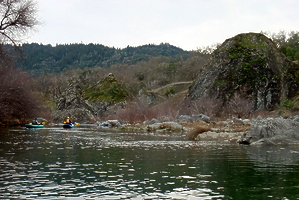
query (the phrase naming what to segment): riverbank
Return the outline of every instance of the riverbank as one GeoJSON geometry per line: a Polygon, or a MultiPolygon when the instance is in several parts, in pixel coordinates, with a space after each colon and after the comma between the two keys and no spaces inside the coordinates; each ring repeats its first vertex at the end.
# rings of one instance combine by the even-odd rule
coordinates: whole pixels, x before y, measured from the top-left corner
{"type": "Polygon", "coordinates": [[[250,127],[250,123],[249,120],[235,120],[217,121],[219,122],[213,121],[207,122],[203,121],[189,122],[178,122],[170,121],[162,122],[154,120],[151,120],[151,122],[138,123],[134,124],[122,124],[117,120],[108,120],[104,122],[97,122],[97,125],[105,129],[109,128],[117,131],[134,132],[152,132],[164,134],[180,133],[185,135],[188,140],[199,141],[215,141],[221,143],[232,143],[236,144],[237,142],[245,133],[250,127]]]}
{"type": "Polygon", "coordinates": [[[103,126],[113,128],[124,131],[141,131],[164,133],[180,132],[187,135],[185,136],[190,140],[199,141],[215,141],[221,143],[230,143],[252,145],[270,144],[271,145],[299,145],[299,134],[298,130],[299,124],[299,115],[296,115],[286,118],[280,116],[278,117],[274,117],[264,118],[260,117],[248,120],[236,119],[231,119],[224,121],[220,121],[216,122],[212,121],[180,122],[156,122],[152,119],[152,123],[133,124],[122,124],[115,120],[110,120],[98,124],[98,126],[103,126]]]}
{"type": "Polygon", "coordinates": [[[277,145],[299,145],[299,134],[298,130],[299,124],[299,115],[295,115],[290,117],[280,117],[282,116],[264,118],[260,117],[252,119],[230,119],[223,121],[211,121],[207,120],[187,121],[161,121],[154,119],[141,123],[130,124],[126,123],[122,123],[117,120],[109,120],[102,122],[98,122],[90,125],[112,131],[127,132],[152,132],[162,134],[166,134],[170,136],[174,133],[178,133],[184,135],[187,140],[196,141],[210,141],[218,143],[233,144],[260,145],[264,144],[277,145]]]}

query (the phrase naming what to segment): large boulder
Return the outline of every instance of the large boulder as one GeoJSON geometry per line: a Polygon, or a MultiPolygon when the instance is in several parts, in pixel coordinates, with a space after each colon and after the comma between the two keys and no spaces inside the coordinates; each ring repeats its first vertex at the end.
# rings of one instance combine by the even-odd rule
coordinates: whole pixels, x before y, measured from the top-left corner
{"type": "Polygon", "coordinates": [[[246,132],[244,136],[240,138],[238,142],[241,144],[276,144],[274,145],[281,144],[299,144],[299,134],[298,130],[299,126],[299,115],[288,118],[279,117],[271,118],[259,118],[251,120],[251,125],[250,129],[246,132]]]}
{"type": "Polygon", "coordinates": [[[251,102],[254,110],[270,110],[280,103],[282,99],[288,99],[293,97],[298,93],[299,67],[296,63],[290,61],[279,51],[274,43],[268,38],[262,34],[254,33],[245,33],[226,40],[218,49],[214,51],[210,60],[203,71],[197,78],[189,90],[186,100],[197,101],[201,99],[219,99],[223,104],[227,103],[237,94],[245,98],[251,102]]]}

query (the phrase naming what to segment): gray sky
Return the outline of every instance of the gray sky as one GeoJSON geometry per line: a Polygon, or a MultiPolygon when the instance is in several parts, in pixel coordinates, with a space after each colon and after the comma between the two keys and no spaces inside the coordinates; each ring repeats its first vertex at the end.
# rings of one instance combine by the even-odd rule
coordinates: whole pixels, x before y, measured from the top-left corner
{"type": "Polygon", "coordinates": [[[223,41],[240,33],[268,31],[274,33],[281,31],[299,31],[299,0],[37,0],[39,10],[38,17],[42,23],[27,41],[48,44],[91,43],[103,44],[110,47],[123,48],[127,46],[138,46],[146,44],[153,44],[168,43],[187,50],[195,50],[202,47],[214,45],[223,41]]]}

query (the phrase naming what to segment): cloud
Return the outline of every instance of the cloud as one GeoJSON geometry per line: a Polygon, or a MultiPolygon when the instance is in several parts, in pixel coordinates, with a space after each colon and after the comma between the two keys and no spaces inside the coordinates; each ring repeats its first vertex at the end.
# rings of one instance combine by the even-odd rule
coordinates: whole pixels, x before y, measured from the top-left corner
{"type": "Polygon", "coordinates": [[[28,41],[32,42],[56,44],[57,43],[76,43],[80,42],[89,43],[96,43],[123,48],[128,45],[135,46],[152,43],[158,44],[162,42],[167,42],[187,50],[197,49],[199,47],[211,45],[222,42],[226,39],[243,32],[256,32],[265,31],[278,32],[281,30],[291,30],[295,31],[299,29],[299,25],[297,21],[299,14],[296,9],[299,7],[299,1],[295,0],[287,0],[283,1],[277,0],[245,0],[155,0],[67,0],[62,1],[54,0],[41,0],[38,2],[40,9],[39,15],[44,24],[34,36],[28,41]]]}

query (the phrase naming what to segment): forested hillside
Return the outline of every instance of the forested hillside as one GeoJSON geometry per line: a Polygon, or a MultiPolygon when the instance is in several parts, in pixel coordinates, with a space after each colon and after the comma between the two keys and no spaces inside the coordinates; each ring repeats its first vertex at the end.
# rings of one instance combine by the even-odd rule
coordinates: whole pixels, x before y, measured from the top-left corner
{"type": "MultiPolygon", "coordinates": [[[[111,116],[115,119],[134,122],[141,122],[145,120],[165,116],[175,119],[180,113],[193,114],[203,113],[211,116],[232,115],[232,109],[215,111],[216,104],[213,100],[222,98],[224,104],[233,98],[232,108],[245,107],[246,103],[240,100],[257,97],[255,104],[260,103],[264,99],[271,99],[271,111],[277,110],[279,114],[285,111],[298,112],[299,108],[299,32],[293,31],[288,33],[283,31],[277,34],[267,34],[272,40],[262,43],[257,40],[247,40],[249,35],[233,40],[234,46],[224,46],[230,48],[218,48],[213,52],[214,47],[190,52],[166,43],[158,45],[150,44],[122,49],[96,44],[58,44],[54,46],[42,44],[23,44],[19,46],[23,41],[39,23],[36,17],[36,6],[33,0],[0,1],[0,10],[2,11],[0,33],[0,125],[25,123],[37,116],[59,121],[67,115],[73,117],[85,113],[84,121],[105,119],[111,116]],[[214,88],[223,95],[217,95],[211,90],[209,98],[199,99],[206,92],[200,90],[214,88]],[[233,92],[238,90],[241,95],[239,99],[234,96],[233,92]],[[192,92],[188,93],[190,84],[195,83],[192,92]],[[209,77],[214,72],[222,76],[209,77]],[[202,85],[212,80],[217,80],[209,85],[202,85]],[[190,102],[187,98],[187,94],[191,97],[190,102]],[[223,54],[216,53],[220,49],[223,54]],[[277,53],[267,53],[270,50],[277,53]],[[281,69],[283,63],[288,63],[281,69]],[[124,117],[119,116],[122,112],[124,117]]],[[[249,113],[257,110],[252,108],[249,113]]]]}
{"type": "MultiPolygon", "coordinates": [[[[186,51],[166,43],[158,45],[150,44],[137,47],[129,47],[120,49],[97,44],[67,44],[54,46],[32,43],[34,44],[24,44],[16,48],[11,45],[3,45],[2,58],[6,57],[6,50],[11,50],[10,54],[15,56],[17,63],[8,65],[2,61],[2,72],[0,78],[3,82],[0,93],[3,97],[0,101],[0,107],[3,112],[0,124],[19,123],[36,116],[44,117],[51,121],[61,121],[66,116],[70,116],[84,122],[92,122],[110,118],[133,122],[141,122],[145,120],[165,116],[174,119],[181,113],[187,114],[198,113],[203,113],[213,117],[232,114],[237,109],[219,110],[215,109],[218,102],[211,98],[187,103],[189,107],[182,103],[188,93],[189,85],[198,77],[202,77],[204,71],[210,74],[212,67],[207,65],[215,53],[209,47],[195,51],[186,51]],[[103,82],[110,73],[115,79],[108,88],[103,86],[103,82]],[[125,91],[125,102],[118,102],[119,91],[125,91]],[[15,90],[21,86],[22,90],[15,90]],[[14,51],[20,47],[20,51],[14,51]],[[30,110],[25,110],[24,106],[30,110]]],[[[284,32],[270,36],[274,46],[291,61],[298,64],[299,52],[298,40],[299,32],[292,32],[286,36],[284,32]]],[[[273,109],[283,112],[295,112],[299,111],[298,96],[289,98],[277,103],[273,109]]],[[[250,106],[249,110],[245,105],[252,105],[244,103],[243,98],[236,96],[232,105],[229,103],[228,108],[242,108],[238,115],[245,115],[254,113],[250,106]],[[239,104],[243,106],[234,106],[239,104]]],[[[240,65],[242,70],[247,70],[252,61],[245,62],[253,55],[258,55],[255,47],[252,53],[245,52],[240,65]]],[[[253,64],[263,64],[263,55],[261,59],[254,60],[253,64]]],[[[239,56],[238,53],[229,56],[229,60],[239,56]]],[[[212,66],[226,66],[222,61],[212,66]]],[[[220,79],[227,84],[231,77],[220,79]]],[[[291,74],[298,76],[298,70],[293,70],[291,74]]],[[[255,81],[255,76],[250,76],[249,81],[255,81]]],[[[275,60],[277,56],[271,54],[270,58],[275,60]]],[[[238,51],[245,50],[241,47],[238,51]]],[[[257,41],[251,44],[256,45],[257,41]]],[[[238,64],[235,70],[239,69],[238,64]]],[[[217,86],[222,82],[218,81],[217,86]]],[[[258,91],[253,88],[253,92],[258,91]]]]}
{"type": "Polygon", "coordinates": [[[150,58],[160,56],[174,58],[184,56],[190,53],[184,50],[166,43],[162,43],[158,45],[151,44],[134,47],[129,46],[123,49],[119,49],[98,44],[66,44],[53,46],[33,43],[31,44],[24,44],[20,47],[23,53],[23,58],[18,58],[18,66],[27,71],[33,72],[33,74],[58,73],[70,68],[74,68],[99,67],[109,67],[114,64],[135,64],[141,61],[148,61],[150,58]]]}

